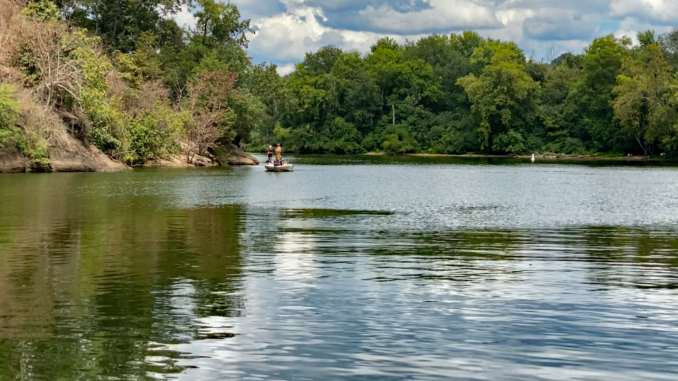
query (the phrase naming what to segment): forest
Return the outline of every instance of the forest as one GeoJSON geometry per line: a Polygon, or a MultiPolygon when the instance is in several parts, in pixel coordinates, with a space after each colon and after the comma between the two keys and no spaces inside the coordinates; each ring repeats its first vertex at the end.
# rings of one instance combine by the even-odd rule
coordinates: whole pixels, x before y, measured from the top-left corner
{"type": "Polygon", "coordinates": [[[49,147],[59,143],[63,131],[130,166],[170,155],[201,155],[217,144],[233,144],[258,152],[270,144],[282,143],[286,152],[356,154],[365,152],[455,154],[526,154],[531,153],[678,156],[678,29],[662,36],[651,31],[639,32],[635,45],[630,37],[601,36],[578,54],[568,53],[538,61],[528,56],[513,42],[487,39],[472,31],[431,36],[401,44],[390,38],[379,39],[368,52],[344,51],[332,45],[308,53],[289,76],[278,75],[276,64],[254,64],[246,53],[250,37],[257,29],[241,16],[236,5],[212,0],[36,0],[30,1],[0,0],[0,147],[16,149],[36,162],[49,162],[49,147]],[[181,28],[172,17],[187,6],[198,21],[194,28],[181,28]]]}

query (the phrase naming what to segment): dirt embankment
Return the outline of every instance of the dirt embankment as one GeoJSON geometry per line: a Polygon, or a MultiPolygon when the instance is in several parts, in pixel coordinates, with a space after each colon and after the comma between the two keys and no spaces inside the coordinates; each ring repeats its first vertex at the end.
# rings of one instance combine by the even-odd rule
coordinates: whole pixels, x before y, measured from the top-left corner
{"type": "MultiPolygon", "coordinates": [[[[36,163],[15,149],[0,149],[0,173],[58,172],[118,172],[127,170],[132,168],[113,160],[93,146],[86,147],[83,143],[68,135],[67,143],[49,149],[49,164],[36,163]]],[[[166,159],[149,160],[143,167],[164,168],[186,168],[193,167],[228,166],[257,165],[261,162],[253,156],[234,145],[226,146],[221,145],[212,149],[205,155],[192,155],[190,164],[186,161],[186,155],[175,155],[166,159]]]]}
{"type": "Polygon", "coordinates": [[[128,169],[128,167],[121,163],[112,160],[93,146],[87,147],[79,141],[71,136],[66,136],[66,141],[59,145],[49,148],[49,164],[36,163],[15,149],[0,149],[0,173],[52,172],[120,172],[128,169]]]}
{"type": "Polygon", "coordinates": [[[209,149],[209,152],[220,165],[240,166],[245,165],[257,165],[261,162],[253,156],[233,144],[221,145],[209,149]]]}
{"type": "Polygon", "coordinates": [[[145,167],[162,167],[177,168],[223,166],[241,166],[250,165],[254,166],[260,164],[259,160],[254,157],[240,148],[232,144],[226,145],[218,145],[210,149],[203,155],[192,155],[189,161],[185,155],[175,155],[166,159],[152,160],[142,165],[145,167]]]}

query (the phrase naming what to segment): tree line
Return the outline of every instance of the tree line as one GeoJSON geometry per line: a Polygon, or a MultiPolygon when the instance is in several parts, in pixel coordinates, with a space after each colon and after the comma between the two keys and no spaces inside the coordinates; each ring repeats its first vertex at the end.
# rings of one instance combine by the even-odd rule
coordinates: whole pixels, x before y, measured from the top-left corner
{"type": "Polygon", "coordinates": [[[187,161],[218,143],[231,143],[255,150],[280,142],[294,152],[350,154],[367,152],[463,154],[467,153],[518,154],[530,153],[678,155],[678,30],[660,36],[649,30],[638,34],[636,45],[627,37],[604,36],[594,40],[581,54],[567,53],[541,62],[528,57],[515,43],[484,38],[474,32],[433,35],[401,44],[390,38],[382,38],[366,54],[328,46],[307,54],[290,75],[280,77],[274,64],[254,65],[247,55],[248,39],[255,31],[249,20],[243,20],[235,5],[214,0],[36,0],[25,3],[14,0],[0,0],[0,8],[16,10],[0,14],[0,64],[15,74],[0,79],[0,145],[16,145],[36,160],[46,160],[45,149],[55,142],[52,134],[27,117],[26,98],[68,124],[70,133],[116,159],[132,164],[183,152],[187,161]],[[182,7],[190,9],[198,23],[192,28],[178,26],[173,17],[182,7]]]}
{"type": "Polygon", "coordinates": [[[529,59],[515,43],[483,38],[474,32],[445,35],[433,35],[401,45],[388,38],[378,41],[365,56],[330,46],[308,54],[285,81],[285,111],[274,129],[259,130],[263,140],[281,139],[299,152],[356,153],[370,151],[397,153],[420,152],[451,154],[479,153],[516,154],[530,153],[587,154],[593,153],[654,155],[678,153],[678,29],[660,37],[650,30],[638,35],[639,44],[633,45],[629,38],[617,38],[610,35],[595,39],[581,54],[566,53],[546,62],[529,59]]]}

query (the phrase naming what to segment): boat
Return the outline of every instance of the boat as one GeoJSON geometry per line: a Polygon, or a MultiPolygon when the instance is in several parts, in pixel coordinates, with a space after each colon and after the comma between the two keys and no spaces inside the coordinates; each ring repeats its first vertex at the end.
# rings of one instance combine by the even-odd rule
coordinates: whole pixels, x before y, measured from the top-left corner
{"type": "Polygon", "coordinates": [[[293,172],[294,165],[286,162],[285,162],[281,165],[275,165],[272,163],[266,163],[265,166],[267,172],[293,172]]]}

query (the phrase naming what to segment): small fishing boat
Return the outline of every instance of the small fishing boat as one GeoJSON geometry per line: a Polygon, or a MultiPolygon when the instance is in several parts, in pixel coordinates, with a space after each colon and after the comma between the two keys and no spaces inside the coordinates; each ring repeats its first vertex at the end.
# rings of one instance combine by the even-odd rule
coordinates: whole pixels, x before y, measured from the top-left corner
{"type": "Polygon", "coordinates": [[[294,165],[289,163],[285,162],[284,161],[282,165],[275,165],[272,163],[268,163],[268,161],[265,165],[265,167],[267,172],[293,172],[294,165]]]}

